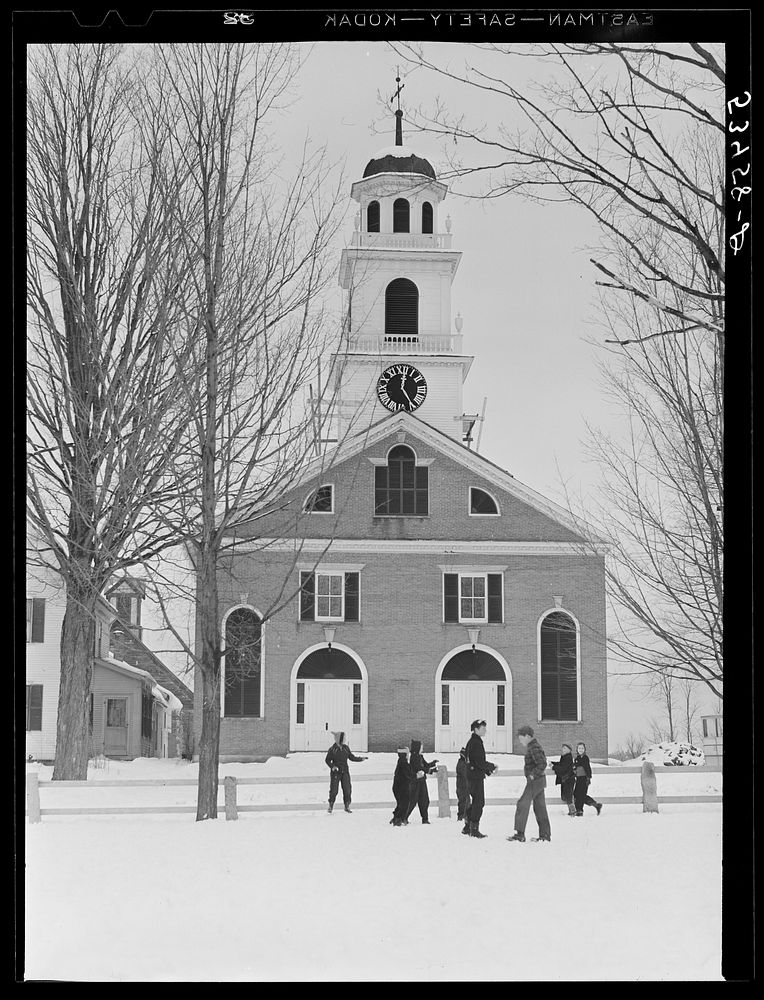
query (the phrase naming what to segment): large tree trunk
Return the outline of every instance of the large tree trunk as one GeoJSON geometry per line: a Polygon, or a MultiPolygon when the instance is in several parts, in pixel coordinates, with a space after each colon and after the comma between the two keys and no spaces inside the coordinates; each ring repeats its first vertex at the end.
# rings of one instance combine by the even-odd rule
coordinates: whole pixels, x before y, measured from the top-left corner
{"type": "Polygon", "coordinates": [[[200,621],[201,644],[200,667],[203,689],[202,724],[200,742],[197,810],[196,821],[217,818],[219,736],[220,732],[220,646],[218,638],[218,602],[215,552],[204,548],[199,563],[200,582],[198,610],[200,621]]]}
{"type": "Polygon", "coordinates": [[[56,746],[53,780],[83,780],[87,779],[89,702],[92,678],[95,600],[86,594],[78,594],[70,586],[67,591],[66,609],[62,629],[60,648],[61,671],[58,706],[56,746]]]}

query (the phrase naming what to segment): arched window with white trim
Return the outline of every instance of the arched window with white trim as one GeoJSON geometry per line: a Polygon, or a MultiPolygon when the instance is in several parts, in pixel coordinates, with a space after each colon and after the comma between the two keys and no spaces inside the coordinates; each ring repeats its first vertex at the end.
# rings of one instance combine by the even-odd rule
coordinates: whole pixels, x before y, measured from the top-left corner
{"type": "Polygon", "coordinates": [[[367,232],[372,233],[380,233],[380,205],[379,201],[375,200],[369,203],[367,209],[367,232]]]}
{"type": "Polygon", "coordinates": [[[578,635],[576,623],[571,616],[562,611],[553,611],[546,615],[540,623],[539,636],[540,683],[540,710],[541,720],[558,721],[576,721],[578,717],[578,635]]]}
{"type": "Polygon", "coordinates": [[[262,620],[255,611],[247,607],[237,607],[226,616],[225,627],[225,650],[223,676],[223,717],[261,717],[262,657],[262,620]]]}
{"type": "Polygon", "coordinates": [[[399,198],[393,202],[393,233],[410,233],[410,205],[407,199],[399,198]]]}
{"type": "Polygon", "coordinates": [[[397,278],[388,284],[385,291],[385,339],[397,342],[416,342],[418,335],[418,317],[419,295],[418,288],[414,282],[406,278],[397,278]]]}
{"type": "Polygon", "coordinates": [[[375,515],[414,516],[426,516],[428,512],[428,497],[429,491],[428,466],[417,466],[415,453],[406,445],[399,445],[389,451],[387,465],[375,467],[375,515]]]}

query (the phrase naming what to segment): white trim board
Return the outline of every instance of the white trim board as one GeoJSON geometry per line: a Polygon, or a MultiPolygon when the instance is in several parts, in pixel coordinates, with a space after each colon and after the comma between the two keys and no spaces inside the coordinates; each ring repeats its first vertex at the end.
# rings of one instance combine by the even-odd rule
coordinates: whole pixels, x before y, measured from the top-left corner
{"type": "Polygon", "coordinates": [[[516,542],[481,540],[470,541],[422,540],[329,539],[317,538],[299,539],[277,538],[261,538],[237,541],[236,553],[256,552],[261,550],[297,552],[323,552],[327,555],[337,553],[354,552],[388,554],[407,552],[442,555],[493,555],[497,556],[518,555],[557,555],[604,556],[609,550],[608,545],[579,542],[516,542]]]}

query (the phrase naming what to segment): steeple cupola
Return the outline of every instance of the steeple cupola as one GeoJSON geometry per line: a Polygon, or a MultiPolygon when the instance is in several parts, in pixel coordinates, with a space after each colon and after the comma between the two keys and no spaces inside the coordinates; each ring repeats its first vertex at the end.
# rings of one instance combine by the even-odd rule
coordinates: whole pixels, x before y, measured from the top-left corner
{"type": "Polygon", "coordinates": [[[453,437],[462,438],[462,387],[473,358],[463,354],[461,328],[454,334],[451,312],[451,287],[462,253],[452,249],[450,217],[444,233],[439,230],[438,208],[448,192],[447,186],[438,180],[432,164],[420,150],[404,145],[400,96],[402,87],[398,78],[395,143],[380,150],[367,162],[362,178],[351,185],[351,197],[359,203],[355,229],[341,259],[339,281],[347,293],[348,352],[339,386],[337,412],[341,434],[345,426],[377,421],[387,412],[405,409],[453,437]]]}

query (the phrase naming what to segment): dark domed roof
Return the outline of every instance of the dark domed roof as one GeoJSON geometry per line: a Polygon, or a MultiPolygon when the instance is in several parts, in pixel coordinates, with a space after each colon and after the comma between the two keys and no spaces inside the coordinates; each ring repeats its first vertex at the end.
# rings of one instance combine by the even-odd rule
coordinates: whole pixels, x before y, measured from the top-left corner
{"type": "Polygon", "coordinates": [[[436,175],[434,169],[428,160],[418,155],[409,148],[397,145],[384,148],[376,153],[366,166],[363,174],[364,178],[382,173],[395,172],[420,174],[436,180],[436,175]]]}

